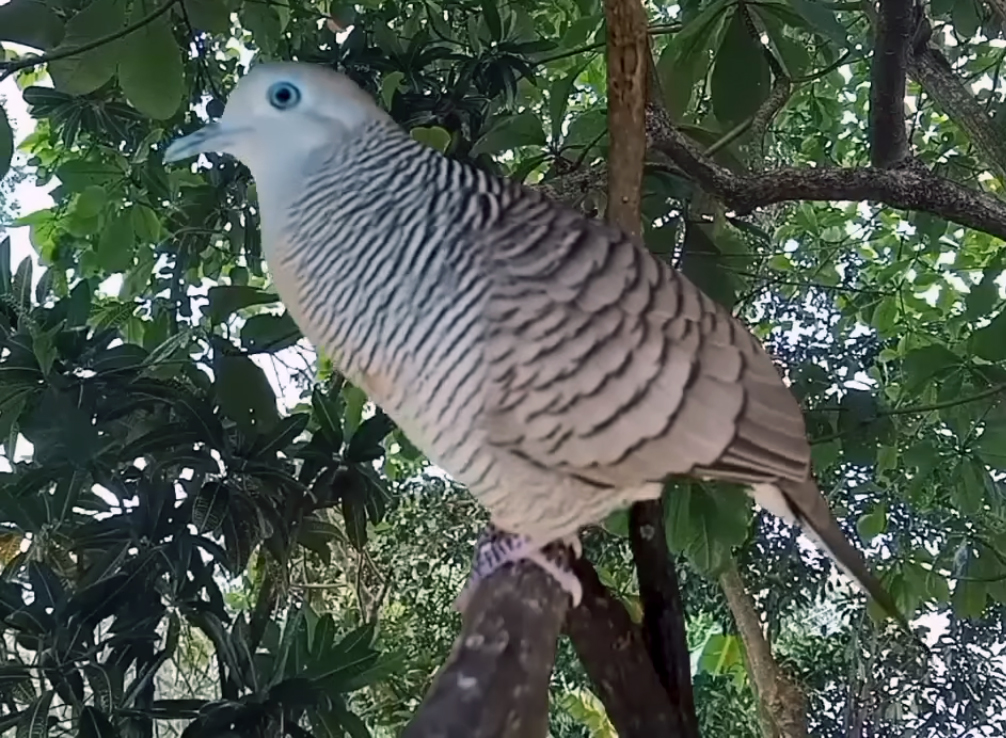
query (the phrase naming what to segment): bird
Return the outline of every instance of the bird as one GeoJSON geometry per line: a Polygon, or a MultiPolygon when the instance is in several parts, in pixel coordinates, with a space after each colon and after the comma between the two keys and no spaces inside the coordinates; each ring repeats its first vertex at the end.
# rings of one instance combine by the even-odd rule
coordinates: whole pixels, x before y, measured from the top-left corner
{"type": "Polygon", "coordinates": [[[739,319],[623,230],[564,205],[531,188],[450,157],[414,139],[363,88],[337,69],[301,62],[261,62],[236,83],[219,118],[169,144],[162,156],[167,164],[205,153],[228,154],[246,165],[255,183],[264,255],[276,291],[305,337],[331,357],[342,374],[367,393],[427,457],[468,489],[488,509],[493,534],[481,538],[469,587],[510,561],[532,560],[547,570],[577,603],[583,592],[569,565],[551,561],[541,553],[553,542],[578,543],[578,532],[633,502],[658,499],[668,480],[682,477],[742,484],[761,507],[798,527],[890,615],[904,622],[893,599],[843,532],[815,482],[802,410],[767,351],[739,319]]]}

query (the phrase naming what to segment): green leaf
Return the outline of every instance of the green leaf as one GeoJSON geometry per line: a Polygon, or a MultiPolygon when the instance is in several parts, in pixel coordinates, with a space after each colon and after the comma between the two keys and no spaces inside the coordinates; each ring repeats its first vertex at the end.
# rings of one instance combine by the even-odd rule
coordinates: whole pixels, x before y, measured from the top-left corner
{"type": "Polygon", "coordinates": [[[668,484],[665,493],[665,508],[666,534],[669,547],[676,552],[685,553],[695,566],[709,576],[715,576],[730,560],[732,548],[745,540],[752,511],[752,501],[746,493],[734,486],[720,485],[709,489],[702,483],[668,484]]]}
{"type": "Polygon", "coordinates": [[[519,114],[499,118],[490,130],[477,141],[472,148],[470,156],[475,157],[482,153],[494,154],[523,146],[534,145],[543,145],[547,142],[540,118],[533,111],[527,111],[519,114]]]}
{"type": "Polygon", "coordinates": [[[136,241],[131,218],[128,212],[121,212],[114,216],[108,221],[99,238],[95,251],[98,262],[102,269],[110,273],[119,273],[124,272],[132,266],[136,241]]]}
{"type": "MultiPolygon", "coordinates": [[[[13,131],[5,111],[0,105],[0,181],[4,178],[8,172],[12,162],[14,149],[13,131]]],[[[0,6],[1,11],[4,6],[0,6]]]]}
{"type": "Polygon", "coordinates": [[[208,303],[205,313],[211,324],[217,324],[223,322],[238,310],[257,305],[275,303],[278,299],[277,295],[254,287],[237,285],[218,285],[210,288],[207,293],[208,303]]]}
{"type": "Polygon", "coordinates": [[[860,517],[857,523],[857,531],[861,537],[867,542],[871,539],[885,532],[887,528],[887,515],[886,506],[882,504],[874,505],[873,511],[860,517]]]}
{"type": "Polygon", "coordinates": [[[494,42],[499,42],[502,38],[502,24],[496,0],[482,0],[481,4],[482,10],[482,16],[485,21],[491,37],[494,42]]]}
{"type": "Polygon", "coordinates": [[[450,133],[444,129],[438,126],[431,126],[427,127],[418,127],[411,129],[410,134],[414,139],[442,153],[446,152],[447,148],[451,141],[450,133]]]}
{"type": "Polygon", "coordinates": [[[88,705],[82,709],[79,719],[78,738],[115,738],[119,737],[119,732],[106,715],[95,707],[88,705]]]}
{"type": "Polygon", "coordinates": [[[277,452],[283,452],[306,427],[310,418],[309,413],[294,413],[280,420],[272,432],[262,437],[255,445],[255,454],[257,458],[271,459],[277,452]]]}
{"type": "Polygon", "coordinates": [[[30,706],[26,709],[17,725],[16,738],[47,738],[49,734],[49,711],[54,695],[54,690],[47,690],[30,706]]]}
{"type": "Polygon", "coordinates": [[[1006,359],[1006,310],[998,314],[988,325],[973,332],[969,341],[969,347],[974,354],[989,361],[998,362],[1006,359]]]}
{"type": "Polygon", "coordinates": [[[970,458],[964,458],[961,462],[960,470],[951,489],[951,493],[954,505],[961,514],[972,515],[978,513],[984,507],[988,485],[993,484],[984,465],[976,459],[970,458]]]}
{"type": "MultiPolygon", "coordinates": [[[[57,167],[56,176],[67,189],[74,192],[82,192],[92,186],[108,187],[124,177],[123,171],[115,166],[107,163],[83,159],[73,159],[57,167]]],[[[105,0],[95,0],[100,3],[105,0]]]]}
{"type": "Polygon", "coordinates": [[[8,41],[38,49],[46,50],[55,47],[64,37],[64,24],[58,15],[42,0],[12,0],[8,3],[0,6],[0,41],[8,41]]]}
{"type": "Polygon", "coordinates": [[[386,453],[381,441],[395,428],[394,422],[386,415],[380,411],[373,416],[362,422],[351,437],[345,455],[346,460],[351,462],[360,463],[372,461],[382,457],[386,453]]]}
{"type": "Polygon", "coordinates": [[[218,355],[214,363],[216,378],[214,383],[221,408],[226,415],[236,422],[241,429],[248,434],[268,432],[273,429],[279,420],[274,391],[264,372],[252,359],[245,355],[218,355]]]}
{"type": "Polygon", "coordinates": [[[341,449],[344,437],[342,426],[341,412],[343,408],[342,398],[336,392],[331,396],[326,396],[317,386],[312,392],[312,408],[314,416],[318,423],[324,437],[335,450],[341,449]]]}
{"type": "Polygon", "coordinates": [[[749,32],[742,13],[735,11],[724,32],[714,63],[711,79],[712,107],[717,119],[724,124],[737,124],[753,115],[769,94],[771,79],[764,48],[749,32]]]}
{"type": "Polygon", "coordinates": [[[565,119],[570,97],[573,91],[576,80],[580,75],[589,62],[585,61],[574,68],[571,72],[554,80],[549,88],[548,98],[552,140],[557,143],[562,137],[562,126],[565,119]]]}
{"type": "Polygon", "coordinates": [[[829,39],[841,48],[845,48],[849,42],[845,28],[836,16],[836,11],[815,0],[789,0],[790,6],[824,37],[829,39]]]}
{"type": "Polygon", "coordinates": [[[989,267],[984,271],[982,280],[976,285],[972,286],[965,299],[966,308],[965,316],[970,322],[987,316],[999,300],[999,290],[996,281],[1002,272],[1002,267],[989,267]]]}
{"type": "Polygon", "coordinates": [[[252,316],[244,324],[241,329],[241,345],[250,353],[275,353],[295,344],[302,338],[301,332],[289,312],[285,312],[281,315],[277,315],[264,313],[252,316]]]}
{"type": "MultiPolygon", "coordinates": [[[[84,95],[93,92],[108,82],[114,75],[119,53],[119,43],[107,42],[90,50],[50,62],[47,67],[55,89],[74,95],[84,95]]],[[[53,50],[54,54],[78,48],[105,38],[121,29],[125,23],[125,3],[121,0],[94,0],[67,21],[65,35],[60,45],[53,50]]]]}
{"type": "Polygon", "coordinates": [[[200,534],[217,532],[222,524],[224,518],[228,513],[230,501],[230,488],[225,484],[218,481],[209,481],[203,485],[193,502],[191,513],[192,523],[200,534]]]}
{"type": "Polygon", "coordinates": [[[975,447],[982,461],[999,470],[1006,470],[1006,425],[989,423],[985,428],[975,447]]]}
{"type": "Polygon", "coordinates": [[[982,13],[976,0],[955,0],[951,14],[955,31],[964,39],[971,39],[977,34],[981,27],[982,13]]]}
{"type": "Polygon", "coordinates": [[[719,28],[726,11],[732,4],[731,0],[715,0],[700,13],[685,24],[681,31],[676,34],[672,42],[675,48],[674,59],[666,63],[671,63],[681,60],[686,60],[705,51],[709,43],[719,28]]]}
{"type": "Polygon", "coordinates": [[[729,674],[733,670],[739,668],[744,669],[744,652],[743,643],[739,636],[730,634],[712,633],[705,643],[698,661],[698,671],[718,675],[729,674]]]}
{"type": "Polygon", "coordinates": [[[938,374],[951,367],[960,366],[961,358],[943,345],[933,344],[910,351],[904,358],[903,367],[906,379],[906,385],[912,393],[922,388],[924,384],[938,374]]]}
{"type": "Polygon", "coordinates": [[[26,310],[30,309],[32,302],[32,285],[33,263],[31,257],[26,256],[19,265],[12,281],[11,295],[17,305],[26,310]]]}
{"type": "MultiPolygon", "coordinates": [[[[391,109],[395,94],[399,91],[401,84],[405,77],[404,72],[396,71],[385,74],[381,81],[381,98],[386,109],[391,109]]],[[[413,138],[417,129],[413,129],[413,138]]],[[[423,140],[418,138],[416,140],[423,140]]],[[[444,149],[437,149],[442,151],[444,149]]]]}
{"type": "Polygon", "coordinates": [[[290,12],[288,0],[277,0],[272,3],[248,2],[243,3],[239,12],[239,18],[242,26],[250,32],[256,45],[270,53],[275,51],[289,20],[290,12]]]}
{"type": "Polygon", "coordinates": [[[226,0],[184,0],[183,4],[187,18],[194,28],[210,33],[223,35],[229,33],[231,27],[230,18],[230,10],[226,0]]]}
{"type": "MultiPolygon", "coordinates": [[[[702,49],[685,54],[680,51],[681,45],[688,40],[681,41],[677,38],[666,46],[657,63],[657,70],[666,110],[673,121],[678,122],[687,110],[692,98],[697,82],[708,71],[709,57],[702,49]]],[[[711,34],[716,29],[714,22],[702,27],[711,34]]],[[[721,18],[717,14],[713,20],[721,18]]]]}
{"type": "MultiPolygon", "coordinates": [[[[174,37],[169,15],[165,13],[126,36],[122,44],[117,67],[119,83],[123,93],[131,105],[149,118],[163,120],[170,118],[178,111],[186,90],[180,49],[174,37]]],[[[130,20],[131,25],[137,23],[154,11],[163,0],[134,0],[130,20]]]]}

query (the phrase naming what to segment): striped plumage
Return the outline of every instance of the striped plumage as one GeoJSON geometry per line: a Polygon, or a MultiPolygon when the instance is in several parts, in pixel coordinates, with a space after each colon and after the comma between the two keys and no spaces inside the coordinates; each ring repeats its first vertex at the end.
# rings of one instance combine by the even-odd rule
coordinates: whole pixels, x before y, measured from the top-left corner
{"type": "Polygon", "coordinates": [[[668,475],[691,475],[751,484],[757,500],[774,513],[796,521],[888,610],[894,606],[857,551],[843,535],[812,479],[802,411],[763,349],[738,320],[623,232],[439,153],[413,140],[348,79],[330,70],[295,63],[257,66],[235,89],[219,124],[173,144],[166,159],[211,149],[232,153],[249,166],[259,191],[265,252],[278,292],[309,340],[333,356],[340,369],[388,413],[431,460],[464,484],[488,507],[498,528],[530,537],[537,546],[572,534],[630,501],[657,497],[668,475]],[[291,106],[277,99],[280,91],[296,98],[291,106]]]}

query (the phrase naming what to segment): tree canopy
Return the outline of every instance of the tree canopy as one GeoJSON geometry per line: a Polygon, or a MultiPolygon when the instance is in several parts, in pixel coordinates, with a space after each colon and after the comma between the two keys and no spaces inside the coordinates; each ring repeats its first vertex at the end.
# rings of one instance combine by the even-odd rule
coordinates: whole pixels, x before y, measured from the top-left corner
{"type": "MultiPolygon", "coordinates": [[[[169,141],[217,116],[249,62],[290,58],[339,68],[368,90],[417,140],[601,217],[637,219],[644,244],[745,320],[775,356],[804,409],[818,478],[841,522],[929,644],[927,652],[891,625],[793,530],[761,511],[736,487],[675,479],[656,508],[623,511],[584,533],[588,606],[569,611],[550,679],[549,730],[554,737],[635,735],[595,677],[606,632],[632,642],[665,690],[651,710],[692,710],[669,686],[684,668],[697,722],[701,736],[993,736],[1006,732],[1006,666],[1001,658],[1006,597],[1006,190],[1005,6],[1001,0],[649,0],[359,0],[12,0],[0,6],[0,80],[14,80],[34,125],[17,138],[0,107],[0,175],[55,183],[53,208],[19,213],[11,227],[27,227],[38,258],[14,263],[0,230],[0,440],[7,463],[0,479],[0,728],[19,736],[392,736],[414,719],[462,625],[451,605],[469,571],[473,544],[487,517],[474,500],[429,464],[380,409],[311,349],[279,301],[263,260],[254,182],[245,168],[227,156],[166,167],[161,156],[169,141]],[[610,55],[630,42],[645,50],[641,70],[613,72],[610,55]],[[612,98],[615,73],[645,78],[646,98],[612,98]],[[667,655],[661,648],[676,619],[683,618],[688,648],[667,655]],[[627,41],[623,16],[646,10],[644,33],[627,41]],[[633,192],[632,153],[646,166],[633,192]]],[[[0,212],[15,206],[0,188],[0,212]]]]}

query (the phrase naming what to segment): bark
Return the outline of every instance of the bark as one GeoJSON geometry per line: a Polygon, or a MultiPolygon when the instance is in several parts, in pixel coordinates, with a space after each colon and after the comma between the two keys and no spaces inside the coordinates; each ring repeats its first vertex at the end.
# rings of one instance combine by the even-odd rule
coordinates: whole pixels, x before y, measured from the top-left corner
{"type": "Polygon", "coordinates": [[[904,100],[906,92],[906,76],[911,43],[917,22],[914,0],[880,0],[880,10],[875,27],[875,40],[871,70],[871,81],[869,127],[871,147],[871,161],[874,167],[885,168],[897,166],[910,156],[906,127],[904,100]]]}
{"type": "Polygon", "coordinates": [[[693,693],[684,609],[675,565],[667,546],[665,534],[665,517],[662,502],[657,500],[634,504],[630,511],[630,542],[636,567],[643,610],[643,637],[657,675],[677,713],[678,735],[690,738],[698,738],[699,733],[693,693]]]}
{"type": "Polygon", "coordinates": [[[605,589],[596,572],[588,562],[582,560],[574,563],[574,569],[583,586],[584,596],[580,606],[570,611],[566,625],[566,631],[592,683],[594,690],[605,707],[607,715],[620,738],[683,738],[695,735],[687,731],[658,676],[639,629],[632,621],[626,608],[605,589]]]}
{"type": "Polygon", "coordinates": [[[720,576],[720,583],[744,644],[748,663],[748,671],[758,696],[760,707],[759,715],[764,736],[775,738],[807,738],[807,709],[806,698],[799,686],[784,673],[774,659],[769,642],[762,627],[755,603],[747,591],[735,564],[731,563],[730,567],[720,576]]]}
{"type": "Polygon", "coordinates": [[[463,614],[462,631],[415,716],[402,734],[403,738],[545,738],[548,732],[548,686],[554,663],[558,637],[569,606],[569,595],[546,573],[532,562],[523,561],[515,565],[508,565],[495,572],[474,591],[463,614]]]}
{"type": "Polygon", "coordinates": [[[607,26],[608,109],[609,147],[607,218],[627,232],[637,236],[641,233],[640,211],[642,194],[643,165],[646,151],[645,118],[649,48],[646,13],[639,0],[605,0],[604,7],[607,26]]]}

